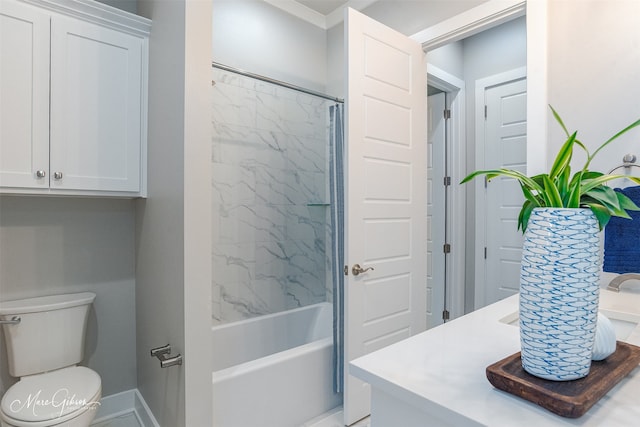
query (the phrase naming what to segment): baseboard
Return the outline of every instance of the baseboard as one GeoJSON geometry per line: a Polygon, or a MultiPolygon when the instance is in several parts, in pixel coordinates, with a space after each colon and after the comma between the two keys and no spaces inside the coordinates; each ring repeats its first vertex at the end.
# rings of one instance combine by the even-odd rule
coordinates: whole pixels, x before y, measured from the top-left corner
{"type": "Polygon", "coordinates": [[[156,420],[142,396],[137,389],[130,390],[103,397],[100,402],[100,405],[93,423],[96,423],[129,413],[133,412],[140,424],[145,427],[161,427],[156,420]]]}

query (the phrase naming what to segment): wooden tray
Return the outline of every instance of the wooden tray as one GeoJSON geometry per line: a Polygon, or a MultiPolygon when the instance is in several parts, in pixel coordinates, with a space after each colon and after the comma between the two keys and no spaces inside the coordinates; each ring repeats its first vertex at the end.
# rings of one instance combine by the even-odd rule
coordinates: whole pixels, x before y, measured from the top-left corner
{"type": "Polygon", "coordinates": [[[551,381],[538,378],[524,371],[521,364],[520,351],[487,367],[486,372],[487,377],[491,384],[500,389],[537,404],[550,411],[561,416],[571,418],[578,418],[588,411],[594,404],[640,363],[640,347],[618,341],[616,351],[605,360],[592,362],[589,375],[581,379],[570,381],[551,381]]]}

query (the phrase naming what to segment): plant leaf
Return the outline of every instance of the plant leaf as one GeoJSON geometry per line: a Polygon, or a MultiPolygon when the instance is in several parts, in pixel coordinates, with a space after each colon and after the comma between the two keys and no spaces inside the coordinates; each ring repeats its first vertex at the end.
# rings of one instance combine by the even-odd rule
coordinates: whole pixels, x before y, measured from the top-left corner
{"type": "Polygon", "coordinates": [[[578,132],[574,132],[566,141],[561,148],[558,153],[553,164],[549,174],[550,179],[554,180],[558,176],[562,173],[569,164],[571,160],[573,151],[573,146],[578,132]]]}
{"type": "Polygon", "coordinates": [[[627,218],[631,218],[626,211],[620,207],[618,198],[613,190],[608,187],[604,186],[593,189],[584,195],[582,202],[584,204],[592,203],[594,202],[605,207],[610,211],[610,215],[627,218]]]}
{"type": "Polygon", "coordinates": [[[563,121],[560,117],[559,115],[553,107],[549,104],[549,108],[551,109],[553,115],[556,120],[560,125],[564,131],[567,137],[569,137],[570,134],[567,129],[563,121]]]}
{"type": "Polygon", "coordinates": [[[522,208],[519,214],[518,221],[518,228],[524,234],[528,225],[529,219],[533,210],[537,205],[530,200],[526,200],[524,203],[522,208]]]}
{"type": "Polygon", "coordinates": [[[544,193],[543,197],[545,197],[547,203],[547,207],[563,207],[563,203],[562,198],[558,190],[555,185],[551,180],[548,175],[543,175],[545,193],[544,193]]]}
{"type": "Polygon", "coordinates": [[[569,165],[568,165],[559,176],[556,180],[556,185],[561,196],[563,201],[563,205],[567,207],[567,203],[570,197],[571,189],[569,185],[570,181],[569,180],[571,169],[569,165]]]}
{"type": "Polygon", "coordinates": [[[585,204],[592,210],[598,221],[600,230],[601,232],[609,221],[611,217],[610,211],[605,207],[597,203],[593,202],[594,203],[589,203],[585,204]]]}
{"type": "Polygon", "coordinates": [[[596,187],[602,185],[610,180],[624,178],[629,179],[636,183],[640,184],[640,178],[632,176],[626,175],[601,175],[597,177],[592,179],[585,179],[583,176],[581,188],[582,193],[585,193],[596,187]]]}
{"type": "Polygon", "coordinates": [[[492,170],[482,170],[473,172],[462,180],[460,184],[465,183],[476,177],[480,175],[487,175],[488,180],[498,176],[505,176],[517,179],[521,182],[521,184],[527,187],[532,191],[543,193],[544,191],[543,187],[537,184],[533,179],[528,177],[520,172],[508,169],[496,169],[492,170]]]}
{"type": "Polygon", "coordinates": [[[627,196],[621,192],[617,191],[615,191],[616,196],[618,197],[619,203],[621,208],[625,210],[638,211],[640,211],[640,207],[639,207],[627,196]]]}

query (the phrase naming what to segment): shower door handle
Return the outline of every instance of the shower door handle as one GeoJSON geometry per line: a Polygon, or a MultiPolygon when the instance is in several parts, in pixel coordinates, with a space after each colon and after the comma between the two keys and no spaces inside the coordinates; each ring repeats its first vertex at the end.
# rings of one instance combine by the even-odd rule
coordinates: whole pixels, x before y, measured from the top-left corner
{"type": "Polygon", "coordinates": [[[354,276],[358,276],[359,274],[364,273],[370,270],[374,270],[374,268],[372,267],[368,267],[364,268],[362,267],[358,264],[354,264],[352,268],[352,273],[354,276]]]}

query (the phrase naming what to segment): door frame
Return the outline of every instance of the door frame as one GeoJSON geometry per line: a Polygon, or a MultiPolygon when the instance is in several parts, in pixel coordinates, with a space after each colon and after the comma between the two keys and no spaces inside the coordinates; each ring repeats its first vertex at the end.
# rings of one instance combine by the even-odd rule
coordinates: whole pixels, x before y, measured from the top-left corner
{"type": "MultiPolygon", "coordinates": [[[[527,133],[529,141],[547,141],[548,113],[548,18],[549,0],[490,0],[478,6],[414,34],[411,38],[421,43],[425,52],[455,41],[460,40],[518,17],[526,15],[527,79],[528,94],[527,101],[527,133]]],[[[548,145],[544,142],[539,144],[527,144],[527,175],[534,175],[546,171],[548,145]]]]}
{"type": "Polygon", "coordinates": [[[447,93],[447,106],[451,111],[451,117],[446,123],[450,149],[449,172],[452,183],[449,189],[448,209],[450,213],[448,231],[452,251],[449,255],[446,298],[445,302],[450,314],[451,319],[464,315],[465,281],[465,226],[465,189],[456,184],[463,178],[466,170],[465,105],[465,85],[464,81],[429,63],[429,58],[427,53],[427,80],[428,84],[447,93]]]}
{"type": "MultiPolygon", "coordinates": [[[[475,105],[475,149],[474,170],[484,169],[485,133],[485,120],[484,116],[485,92],[488,88],[522,79],[527,77],[527,66],[518,68],[476,80],[474,101],[475,105]]],[[[486,237],[485,228],[477,225],[485,223],[485,211],[486,195],[484,189],[484,180],[475,178],[474,183],[475,206],[474,257],[474,310],[483,307],[485,300],[485,287],[478,285],[484,284],[485,270],[484,250],[486,237]]],[[[526,92],[529,93],[529,87],[526,92]]]]}

